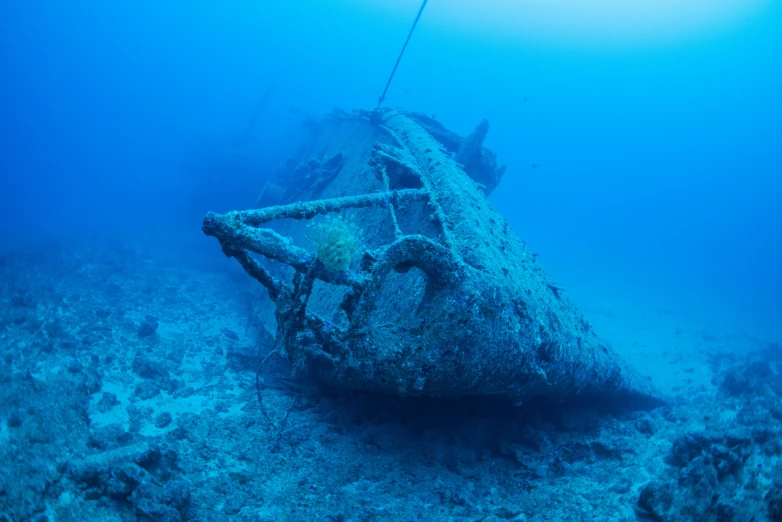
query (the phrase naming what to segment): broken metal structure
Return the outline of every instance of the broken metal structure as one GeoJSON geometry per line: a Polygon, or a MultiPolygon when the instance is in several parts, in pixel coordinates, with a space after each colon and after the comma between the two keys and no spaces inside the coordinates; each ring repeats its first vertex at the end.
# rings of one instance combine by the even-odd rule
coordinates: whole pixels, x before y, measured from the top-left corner
{"type": "Polygon", "coordinates": [[[496,156],[482,145],[489,125],[482,121],[471,135],[463,139],[427,116],[384,109],[375,111],[337,112],[321,126],[296,160],[287,165],[263,208],[205,216],[203,232],[218,239],[225,254],[236,259],[248,273],[265,287],[275,309],[264,318],[274,330],[283,351],[296,367],[305,367],[320,379],[337,387],[393,394],[439,397],[500,396],[523,401],[540,395],[558,400],[583,395],[659,400],[648,380],[629,367],[600,339],[486,197],[500,181],[505,168],[497,165],[496,156]],[[364,251],[348,269],[336,272],[326,268],[308,243],[305,223],[331,213],[346,215],[363,229],[364,251]]]}

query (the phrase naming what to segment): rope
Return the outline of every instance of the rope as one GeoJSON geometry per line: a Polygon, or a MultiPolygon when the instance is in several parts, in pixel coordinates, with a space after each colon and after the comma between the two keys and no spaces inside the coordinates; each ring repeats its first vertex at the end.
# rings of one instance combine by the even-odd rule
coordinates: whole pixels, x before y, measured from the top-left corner
{"type": "Polygon", "coordinates": [[[378,99],[378,104],[377,108],[379,109],[381,105],[386,98],[386,94],[406,48],[416,26],[423,12],[428,0],[423,0],[422,4],[414,21],[407,37],[401,50],[382,94],[378,99]]]}

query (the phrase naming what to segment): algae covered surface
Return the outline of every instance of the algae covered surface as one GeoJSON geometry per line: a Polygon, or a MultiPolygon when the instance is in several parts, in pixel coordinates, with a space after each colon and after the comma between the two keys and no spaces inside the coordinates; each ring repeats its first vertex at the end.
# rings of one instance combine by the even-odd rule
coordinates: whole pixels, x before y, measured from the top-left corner
{"type": "MultiPolygon", "coordinates": [[[[454,155],[411,116],[393,111],[355,112],[351,117],[338,112],[313,139],[311,148],[316,156],[339,158],[339,166],[324,185],[318,175],[308,192],[298,174],[298,167],[281,171],[276,186],[290,187],[303,201],[220,215],[210,213],[204,221],[204,232],[218,239],[226,256],[233,257],[264,286],[277,307],[273,319],[283,348],[294,364],[318,363],[320,376],[342,387],[387,393],[439,397],[492,396],[524,401],[537,397],[560,398],[589,395],[660,403],[661,398],[646,379],[620,360],[596,334],[488,200],[481,184],[474,179],[495,178],[497,167],[490,163],[489,173],[471,171],[457,159],[469,165],[487,163],[467,160],[469,150],[479,158],[492,153],[481,146],[489,127],[485,119],[454,155]],[[351,271],[348,258],[334,271],[331,257],[323,258],[322,245],[311,255],[294,244],[302,235],[290,226],[280,234],[263,226],[283,218],[306,220],[342,210],[351,211],[374,243],[364,253],[359,270],[351,271]],[[250,254],[255,253],[295,270],[290,285],[278,280],[250,254]],[[401,309],[396,295],[404,295],[409,302],[401,309]],[[408,218],[408,205],[413,206],[414,222],[408,218]],[[337,285],[347,286],[340,298],[337,285]]],[[[351,238],[331,236],[335,250],[351,238]]],[[[299,164],[317,165],[317,159],[304,156],[299,164]]]]}

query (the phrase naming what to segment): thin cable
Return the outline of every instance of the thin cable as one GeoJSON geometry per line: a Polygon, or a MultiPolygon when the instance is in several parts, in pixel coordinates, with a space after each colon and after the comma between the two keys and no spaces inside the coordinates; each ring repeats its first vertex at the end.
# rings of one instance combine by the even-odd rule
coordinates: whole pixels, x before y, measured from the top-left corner
{"type": "Polygon", "coordinates": [[[378,109],[386,98],[386,94],[399,64],[410,39],[423,12],[428,0],[424,0],[413,23],[409,33],[399,54],[395,64],[382,94],[378,99],[378,109]]]}

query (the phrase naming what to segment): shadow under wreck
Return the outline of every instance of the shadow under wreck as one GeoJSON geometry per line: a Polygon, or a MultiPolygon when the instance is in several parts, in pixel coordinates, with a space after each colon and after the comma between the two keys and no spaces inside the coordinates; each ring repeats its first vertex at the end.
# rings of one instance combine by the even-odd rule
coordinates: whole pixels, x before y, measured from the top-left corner
{"type": "Polygon", "coordinates": [[[236,259],[266,290],[275,307],[260,317],[266,328],[275,332],[282,351],[296,367],[309,369],[322,381],[342,389],[355,389],[404,396],[440,397],[493,396],[523,402],[539,396],[560,401],[590,396],[646,408],[662,402],[656,390],[603,343],[487,198],[504,174],[493,153],[482,146],[489,124],[483,120],[469,137],[459,137],[429,117],[391,110],[335,112],[313,129],[311,138],[277,175],[260,199],[262,208],[205,216],[202,231],[218,239],[225,254],[236,259]]]}

